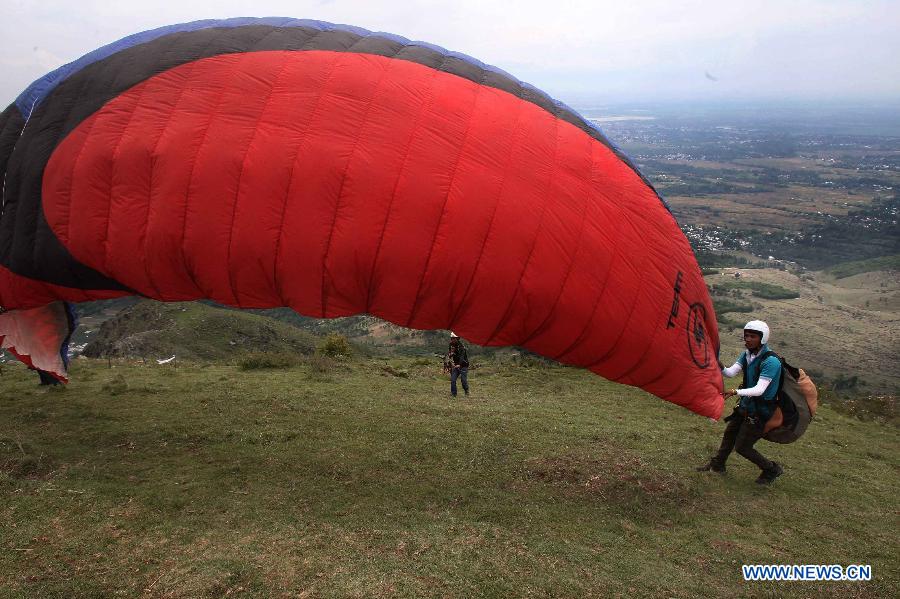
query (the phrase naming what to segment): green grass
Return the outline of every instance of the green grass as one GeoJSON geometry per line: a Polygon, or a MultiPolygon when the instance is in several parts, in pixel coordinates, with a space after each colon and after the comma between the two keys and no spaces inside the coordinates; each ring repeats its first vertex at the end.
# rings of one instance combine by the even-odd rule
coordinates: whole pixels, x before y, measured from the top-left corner
{"type": "Polygon", "coordinates": [[[900,270],[900,254],[896,254],[867,260],[842,263],[830,268],[825,271],[839,279],[868,272],[879,271],[895,271],[900,270]]]}
{"type": "Polygon", "coordinates": [[[752,295],[760,298],[774,300],[800,298],[799,293],[777,285],[756,281],[737,280],[716,284],[712,286],[712,292],[735,289],[747,289],[751,291],[752,295]]]}
{"type": "Polygon", "coordinates": [[[546,366],[518,367],[487,364],[471,373],[472,398],[452,400],[440,370],[410,359],[321,362],[312,357],[292,368],[240,371],[238,365],[106,366],[106,361],[75,360],[69,388],[46,390],[24,368],[4,367],[0,390],[0,597],[138,596],[495,597],[891,596],[900,583],[897,503],[900,434],[895,426],[862,421],[823,407],[807,436],[791,446],[762,445],[762,452],[786,464],[786,473],[771,489],[755,486],[756,468],[735,455],[724,478],[692,472],[717,447],[723,427],[631,388],[616,385],[582,370],[546,366]],[[740,575],[741,563],[872,564],[875,580],[868,583],[744,583],[740,575]]]}
{"type": "Polygon", "coordinates": [[[735,301],[731,299],[715,295],[712,297],[714,308],[717,314],[732,313],[746,313],[754,311],[754,306],[749,303],[735,301]]]}
{"type": "Polygon", "coordinates": [[[695,248],[694,252],[697,260],[702,269],[711,269],[733,267],[753,268],[754,266],[750,261],[743,257],[738,255],[695,248]]]}
{"type": "Polygon", "coordinates": [[[747,313],[751,312],[755,309],[754,305],[749,303],[735,300],[714,292],[718,289],[714,289],[711,296],[717,320],[720,325],[720,330],[729,330],[737,328],[742,328],[747,320],[739,320],[731,316],[725,316],[729,313],[747,313]]]}
{"type": "Polygon", "coordinates": [[[275,354],[308,354],[314,352],[318,338],[293,326],[252,313],[226,309],[202,302],[163,303],[149,300],[141,300],[104,323],[83,353],[90,357],[106,357],[139,356],[165,358],[175,355],[180,359],[213,360],[232,358],[246,353],[263,352],[275,354]]]}
{"type": "Polygon", "coordinates": [[[753,306],[749,304],[743,304],[723,299],[717,296],[712,297],[717,321],[719,324],[720,333],[736,329],[741,329],[744,325],[747,319],[741,320],[728,315],[726,313],[738,312],[745,313],[753,310],[753,306]]]}
{"type": "Polygon", "coordinates": [[[249,352],[238,359],[238,366],[240,370],[275,369],[286,368],[295,366],[301,361],[297,354],[286,352],[249,352]]]}

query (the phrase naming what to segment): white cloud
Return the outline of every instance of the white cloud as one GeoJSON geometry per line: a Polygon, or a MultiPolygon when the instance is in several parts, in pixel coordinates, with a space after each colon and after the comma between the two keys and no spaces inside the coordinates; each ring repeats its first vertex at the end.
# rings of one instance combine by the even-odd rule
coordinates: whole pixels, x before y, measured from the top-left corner
{"type": "Polygon", "coordinates": [[[821,0],[665,1],[522,0],[518,2],[460,1],[263,0],[123,1],[0,0],[8,6],[0,30],[7,51],[0,64],[5,76],[0,81],[0,103],[11,101],[26,85],[62,61],[68,62],[99,46],[138,31],[183,21],[236,16],[290,16],[351,24],[435,43],[496,65],[559,96],[616,94],[629,97],[718,95],[723,96],[900,96],[900,68],[895,57],[900,55],[900,4],[890,0],[854,1],[821,0]],[[717,75],[717,83],[705,78],[705,70],[717,75]]]}

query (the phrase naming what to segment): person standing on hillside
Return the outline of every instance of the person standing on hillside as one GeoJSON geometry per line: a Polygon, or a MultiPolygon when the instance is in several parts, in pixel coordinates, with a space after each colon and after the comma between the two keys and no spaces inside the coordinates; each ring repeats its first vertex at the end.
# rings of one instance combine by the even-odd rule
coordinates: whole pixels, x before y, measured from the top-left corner
{"type": "Polygon", "coordinates": [[[723,474],[727,471],[725,464],[732,450],[757,465],[762,471],[756,482],[760,484],[770,484],[784,472],[782,466],[766,458],[752,446],[763,437],[765,424],[773,414],[777,405],[776,401],[782,366],[780,360],[768,349],[769,327],[764,321],[755,320],[747,323],[744,328],[744,341],[746,349],[732,366],[721,370],[725,377],[732,377],[743,371],[743,382],[742,387],[726,391],[725,399],[737,395],[740,399],[732,414],[724,419],[727,424],[718,453],[704,466],[698,467],[696,471],[710,471],[723,474]]]}
{"type": "Polygon", "coordinates": [[[469,366],[467,351],[461,340],[455,333],[451,332],[448,353],[448,360],[450,365],[451,387],[451,396],[457,397],[457,378],[460,379],[465,395],[469,396],[469,388],[467,378],[467,374],[469,366]]]}

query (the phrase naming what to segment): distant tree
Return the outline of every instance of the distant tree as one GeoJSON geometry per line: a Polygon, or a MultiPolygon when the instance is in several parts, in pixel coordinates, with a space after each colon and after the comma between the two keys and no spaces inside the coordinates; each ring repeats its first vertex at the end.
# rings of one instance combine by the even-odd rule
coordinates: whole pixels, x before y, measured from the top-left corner
{"type": "Polygon", "coordinates": [[[331,357],[348,357],[352,355],[352,347],[346,337],[336,333],[332,333],[325,337],[322,343],[318,346],[317,351],[320,355],[331,357]]]}

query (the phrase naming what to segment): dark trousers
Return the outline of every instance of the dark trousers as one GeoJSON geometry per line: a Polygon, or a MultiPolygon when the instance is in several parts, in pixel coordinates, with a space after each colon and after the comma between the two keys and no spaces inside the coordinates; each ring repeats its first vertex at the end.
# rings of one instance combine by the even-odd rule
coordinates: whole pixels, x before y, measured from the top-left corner
{"type": "Polygon", "coordinates": [[[59,385],[60,381],[47,372],[37,369],[39,375],[40,381],[40,385],[59,385]]]}
{"type": "Polygon", "coordinates": [[[719,466],[724,466],[727,459],[732,451],[736,450],[738,454],[752,462],[764,471],[770,471],[774,469],[774,464],[755,449],[753,445],[763,437],[762,430],[750,422],[739,413],[735,412],[728,421],[718,453],[711,460],[719,466]]]}
{"type": "Polygon", "coordinates": [[[458,368],[452,368],[451,373],[451,396],[457,396],[457,378],[460,379],[464,392],[468,395],[469,389],[467,379],[467,367],[462,367],[458,368]]]}

